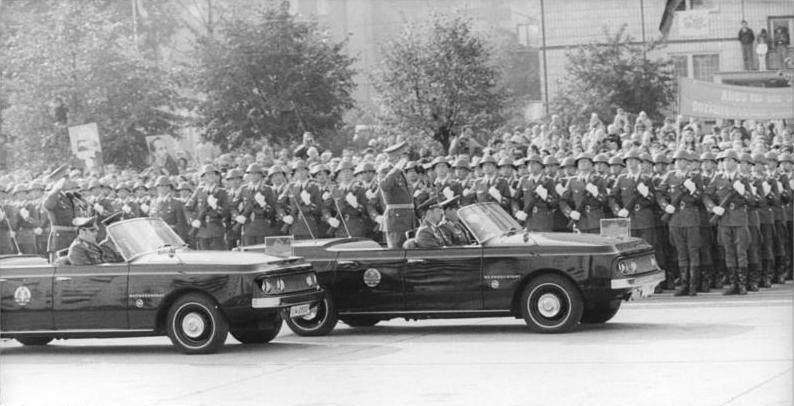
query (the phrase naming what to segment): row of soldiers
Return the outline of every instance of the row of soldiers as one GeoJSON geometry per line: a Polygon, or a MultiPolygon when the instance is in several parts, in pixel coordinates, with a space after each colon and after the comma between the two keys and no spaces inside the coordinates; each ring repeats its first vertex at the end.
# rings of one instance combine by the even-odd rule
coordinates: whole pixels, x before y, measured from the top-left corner
{"type": "Polygon", "coordinates": [[[598,233],[601,218],[631,218],[631,233],[656,247],[657,261],[667,272],[667,289],[679,283],[677,294],[692,294],[729,284],[728,293],[742,293],[782,281],[791,270],[792,160],[791,154],[750,154],[727,150],[718,156],[708,152],[698,157],[684,151],[654,156],[633,151],[621,156],[583,154],[561,160],[532,154],[521,159],[487,157],[440,157],[425,163],[407,161],[403,144],[386,150],[392,158],[380,163],[341,160],[329,165],[294,160],[290,165],[276,164],[266,168],[256,163],[222,172],[212,165],[204,165],[197,174],[198,186],[161,176],[148,186],[144,183],[91,181],[81,187],[58,174],[49,178],[61,179],[47,189],[40,181],[0,189],[0,253],[52,253],[68,246],[75,234],[72,218],[87,214],[102,218],[118,212],[124,219],[145,216],[161,217],[184,239],[198,249],[224,249],[261,243],[267,236],[292,235],[297,239],[347,236],[372,238],[397,248],[405,239],[404,233],[417,227],[415,208],[431,200],[447,201],[456,196],[460,205],[494,201],[530,231],[575,231],[598,233]]]}

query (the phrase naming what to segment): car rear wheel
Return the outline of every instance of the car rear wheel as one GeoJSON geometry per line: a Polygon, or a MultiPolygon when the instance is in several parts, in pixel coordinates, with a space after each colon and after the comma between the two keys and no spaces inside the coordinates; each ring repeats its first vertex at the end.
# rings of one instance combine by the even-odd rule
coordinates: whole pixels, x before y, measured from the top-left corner
{"type": "Polygon", "coordinates": [[[229,331],[228,323],[215,302],[207,296],[202,294],[191,293],[178,298],[170,307],[167,317],[167,333],[173,344],[182,352],[188,354],[205,354],[217,352],[224,344],[229,331]]]}
{"type": "Polygon", "coordinates": [[[244,327],[238,328],[232,327],[230,331],[232,336],[243,344],[264,344],[273,340],[280,332],[282,325],[282,320],[279,316],[273,322],[262,328],[248,328],[244,327]]]}
{"type": "Polygon", "coordinates": [[[381,319],[373,317],[361,316],[355,317],[347,317],[341,318],[342,323],[343,322],[351,327],[371,327],[376,325],[381,319]]]}
{"type": "Polygon", "coordinates": [[[569,332],[576,328],[582,316],[583,310],[583,303],[580,293],[572,282],[562,276],[554,274],[543,274],[531,280],[522,293],[521,304],[522,315],[529,328],[534,332],[545,333],[562,333],[569,332]]]}
{"type": "Polygon", "coordinates": [[[321,336],[326,335],[332,331],[338,320],[333,299],[328,292],[326,293],[323,300],[312,306],[309,314],[299,317],[286,319],[287,326],[296,334],[302,336],[321,336]]]}
{"type": "Polygon", "coordinates": [[[54,339],[51,337],[17,337],[16,340],[22,344],[26,346],[42,346],[46,345],[54,339]]]}
{"type": "Polygon", "coordinates": [[[618,300],[616,301],[609,301],[597,303],[591,308],[586,308],[583,313],[581,321],[583,323],[593,324],[604,323],[608,321],[615,316],[619,309],[622,302],[618,300]]]}

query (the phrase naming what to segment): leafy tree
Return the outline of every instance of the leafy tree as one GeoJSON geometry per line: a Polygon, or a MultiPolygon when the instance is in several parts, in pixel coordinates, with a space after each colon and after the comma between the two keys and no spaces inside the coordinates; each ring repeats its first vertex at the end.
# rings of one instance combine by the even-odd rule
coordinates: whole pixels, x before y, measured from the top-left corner
{"type": "Polygon", "coordinates": [[[541,96],[540,88],[539,53],[538,49],[521,44],[516,32],[499,28],[494,30],[490,41],[494,47],[493,59],[494,65],[499,71],[498,91],[506,96],[503,113],[508,124],[520,125],[525,123],[524,110],[527,104],[534,100],[540,100],[541,96]]]}
{"type": "Polygon", "coordinates": [[[3,111],[4,131],[13,138],[11,148],[14,158],[14,167],[42,168],[64,162],[64,157],[70,156],[67,126],[94,122],[98,124],[105,162],[111,162],[125,166],[144,167],[147,155],[144,135],[170,132],[177,124],[163,107],[174,107],[180,103],[170,73],[140,52],[133,40],[131,22],[126,8],[118,8],[116,1],[54,1],[16,2],[4,7],[3,16],[9,29],[0,46],[0,66],[4,67],[1,89],[8,99],[8,107],[3,111]],[[69,118],[67,122],[60,122],[63,115],[69,118]]]}
{"type": "Polygon", "coordinates": [[[504,94],[498,91],[499,72],[491,63],[492,53],[486,42],[472,31],[470,22],[460,17],[435,16],[429,23],[418,26],[406,25],[401,35],[388,43],[382,48],[383,60],[380,68],[373,76],[372,80],[380,98],[379,103],[386,122],[408,132],[424,134],[441,143],[446,151],[452,138],[461,132],[463,126],[470,126],[474,129],[493,129],[503,121],[501,114],[505,99],[504,94]]]}
{"type": "Polygon", "coordinates": [[[563,80],[557,94],[551,102],[550,108],[553,114],[558,114],[566,124],[578,124],[586,128],[591,113],[596,112],[602,120],[612,116],[618,106],[633,114],[644,110],[653,121],[663,120],[663,112],[674,99],[674,87],[673,62],[669,59],[650,59],[645,55],[659,48],[659,43],[652,43],[647,46],[631,44],[632,38],[625,34],[625,24],[614,36],[604,27],[605,43],[589,44],[575,49],[568,53],[567,74],[563,80]]]}
{"type": "Polygon", "coordinates": [[[277,8],[262,8],[249,16],[235,15],[218,22],[214,32],[199,39],[197,46],[198,68],[195,73],[197,90],[207,95],[200,108],[205,121],[206,137],[230,149],[242,145],[244,140],[264,137],[285,145],[291,140],[299,140],[303,132],[310,131],[321,135],[341,128],[343,113],[354,105],[351,93],[354,88],[352,64],[354,60],[343,53],[346,42],[334,43],[323,36],[315,23],[297,21],[283,5],[277,8]]]}

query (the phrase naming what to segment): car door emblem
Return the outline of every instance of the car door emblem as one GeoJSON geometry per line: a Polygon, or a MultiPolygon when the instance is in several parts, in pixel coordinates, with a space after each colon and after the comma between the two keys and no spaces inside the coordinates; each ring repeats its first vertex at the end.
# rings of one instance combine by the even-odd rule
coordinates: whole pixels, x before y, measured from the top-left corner
{"type": "Polygon", "coordinates": [[[374,287],[378,286],[381,281],[381,275],[379,271],[374,268],[368,268],[363,275],[363,280],[365,284],[369,287],[374,287]]]}
{"type": "Polygon", "coordinates": [[[138,308],[143,308],[144,304],[144,303],[143,299],[139,298],[135,301],[135,306],[138,308]]]}
{"type": "Polygon", "coordinates": [[[14,300],[18,305],[23,306],[27,305],[31,299],[31,293],[29,289],[25,286],[19,286],[14,293],[14,300]]]}
{"type": "Polygon", "coordinates": [[[499,280],[493,279],[495,280],[491,280],[490,283],[491,288],[495,289],[499,288],[500,284],[499,280]]]}

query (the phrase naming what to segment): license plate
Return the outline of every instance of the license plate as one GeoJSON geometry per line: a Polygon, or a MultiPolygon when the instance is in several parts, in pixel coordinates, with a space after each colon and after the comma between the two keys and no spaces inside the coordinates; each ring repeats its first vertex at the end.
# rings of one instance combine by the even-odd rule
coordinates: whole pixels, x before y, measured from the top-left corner
{"type": "Polygon", "coordinates": [[[310,313],[310,305],[308,304],[301,304],[303,305],[299,305],[290,307],[290,318],[294,318],[304,316],[310,313]]]}

